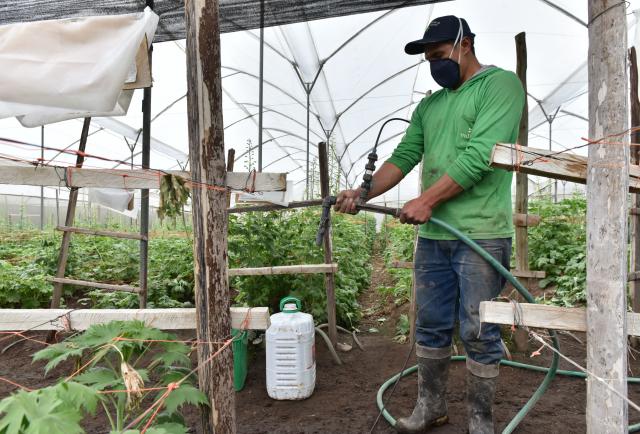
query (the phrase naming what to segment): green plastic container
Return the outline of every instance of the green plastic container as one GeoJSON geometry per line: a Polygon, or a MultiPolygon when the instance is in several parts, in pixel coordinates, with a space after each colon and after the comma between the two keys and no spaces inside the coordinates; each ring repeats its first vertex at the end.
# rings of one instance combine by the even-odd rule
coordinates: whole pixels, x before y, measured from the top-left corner
{"type": "Polygon", "coordinates": [[[248,359],[247,355],[248,343],[248,331],[242,330],[232,329],[232,336],[235,338],[232,344],[233,359],[234,367],[234,387],[235,391],[241,391],[244,387],[247,375],[248,367],[248,359]]]}

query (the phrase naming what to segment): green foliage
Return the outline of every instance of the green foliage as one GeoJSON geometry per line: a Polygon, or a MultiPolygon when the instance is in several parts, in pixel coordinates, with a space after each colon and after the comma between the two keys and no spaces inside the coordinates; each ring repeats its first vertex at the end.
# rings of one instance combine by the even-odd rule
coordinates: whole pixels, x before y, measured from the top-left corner
{"type": "Polygon", "coordinates": [[[94,389],[74,382],[69,382],[29,392],[22,390],[0,401],[0,415],[5,415],[0,420],[0,434],[38,434],[61,433],[69,434],[84,433],[79,421],[87,414],[94,414],[99,400],[99,396],[94,389]]]}
{"type": "Polygon", "coordinates": [[[410,328],[410,324],[409,319],[407,314],[402,314],[399,318],[396,327],[396,333],[393,339],[396,342],[401,343],[405,343],[409,338],[410,328]]]}
{"type": "Polygon", "coordinates": [[[395,279],[395,285],[387,290],[394,298],[395,305],[400,305],[410,301],[412,284],[412,270],[404,269],[390,268],[392,261],[405,261],[412,262],[415,238],[415,227],[411,225],[401,224],[394,220],[389,220],[384,226],[380,241],[385,243],[384,255],[385,261],[390,273],[395,279]]]}
{"type": "MultiPolygon", "coordinates": [[[[229,261],[231,268],[324,263],[323,250],[315,245],[315,236],[320,217],[318,209],[290,212],[254,213],[230,216],[229,233],[229,261]]],[[[0,307],[45,307],[50,299],[52,286],[44,277],[55,275],[61,235],[54,233],[29,232],[21,234],[8,234],[0,245],[0,307]]],[[[374,217],[362,215],[352,216],[333,214],[334,259],[339,265],[336,282],[337,315],[340,323],[347,326],[355,324],[360,317],[357,294],[369,285],[371,250],[376,237],[374,217]]],[[[162,237],[152,237],[149,243],[148,307],[192,307],[194,302],[193,248],[190,239],[169,234],[162,237]]],[[[82,280],[137,285],[139,277],[139,247],[137,241],[99,237],[74,236],[71,242],[66,276],[82,280]]],[[[323,275],[239,276],[231,280],[232,287],[238,291],[236,302],[253,306],[269,306],[277,310],[280,297],[292,294],[302,298],[306,309],[320,322],[326,321],[326,299],[323,275]]],[[[94,308],[138,308],[137,294],[66,287],[67,295],[86,294],[94,308]]]]}
{"type": "MultiPolygon", "coordinates": [[[[229,268],[253,267],[323,263],[323,250],[315,245],[315,238],[320,216],[318,209],[291,212],[251,213],[230,217],[229,238],[229,268]]],[[[334,259],[339,265],[336,275],[336,307],[338,321],[344,325],[351,326],[359,320],[361,314],[356,296],[369,284],[371,268],[370,261],[373,242],[375,238],[375,221],[370,217],[332,214],[332,225],[334,245],[334,259]]],[[[293,295],[302,299],[305,311],[311,313],[317,322],[326,321],[326,298],[323,275],[275,275],[271,276],[246,276],[232,278],[231,285],[239,292],[236,301],[253,306],[268,306],[277,311],[279,300],[284,296],[293,295]]]]}
{"type": "MultiPolygon", "coordinates": [[[[130,424],[141,411],[139,406],[149,392],[144,392],[145,384],[153,380],[152,388],[165,388],[171,383],[179,382],[179,387],[171,392],[164,402],[164,410],[153,424],[151,432],[171,434],[185,433],[186,429],[178,412],[185,404],[207,404],[206,396],[193,386],[191,377],[183,378],[190,371],[189,346],[177,341],[175,336],[146,326],[140,321],[116,321],[106,324],[94,325],[81,334],[37,352],[33,360],[44,360],[48,362],[45,368],[47,372],[67,360],[74,358],[88,360],[82,364],[84,371],[69,381],[62,381],[56,385],[30,392],[20,391],[0,401],[0,434],[83,433],[80,423],[87,415],[94,414],[98,403],[104,408],[110,422],[112,433],[137,433],[137,430],[123,431],[125,425],[130,424]],[[128,390],[129,392],[105,393],[103,392],[128,390]]],[[[134,424],[137,429],[146,424],[150,415],[146,415],[134,424]]],[[[165,393],[164,389],[154,394],[154,402],[165,393]]]]}
{"type": "Polygon", "coordinates": [[[542,218],[540,225],[529,229],[529,246],[530,268],[537,270],[546,271],[546,278],[538,282],[541,288],[551,287],[555,286],[555,293],[550,302],[564,306],[571,306],[585,302],[586,276],[586,199],[576,196],[554,204],[550,201],[540,201],[532,202],[529,207],[531,213],[539,214],[542,218]]]}

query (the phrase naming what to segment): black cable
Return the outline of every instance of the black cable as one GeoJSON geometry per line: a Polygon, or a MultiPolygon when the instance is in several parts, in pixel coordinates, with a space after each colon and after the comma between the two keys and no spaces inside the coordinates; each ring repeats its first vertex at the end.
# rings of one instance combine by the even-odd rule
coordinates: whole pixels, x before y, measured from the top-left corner
{"type": "Polygon", "coordinates": [[[360,200],[365,203],[367,199],[372,186],[372,179],[376,168],[375,164],[378,159],[377,149],[383,130],[387,124],[393,121],[400,121],[410,123],[408,120],[401,118],[391,118],[384,122],[380,128],[373,148],[371,152],[368,156],[368,163],[366,164],[363,176],[363,182],[361,186],[360,200]]]}

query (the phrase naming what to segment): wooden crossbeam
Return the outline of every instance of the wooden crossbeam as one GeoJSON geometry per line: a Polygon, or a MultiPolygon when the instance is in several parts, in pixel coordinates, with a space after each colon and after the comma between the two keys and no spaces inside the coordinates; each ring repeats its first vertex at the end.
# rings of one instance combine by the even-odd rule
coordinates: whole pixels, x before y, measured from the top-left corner
{"type": "MultiPolygon", "coordinates": [[[[90,169],[70,167],[55,167],[51,166],[37,167],[9,165],[0,165],[0,184],[47,186],[54,186],[108,188],[153,189],[158,189],[161,176],[169,173],[191,180],[190,172],[181,171],[133,170],[107,169],[90,169]]],[[[238,172],[227,172],[226,185],[233,190],[244,190],[253,187],[254,191],[284,191],[286,187],[286,173],[255,173],[255,181],[253,174],[238,172]]]]}
{"type": "Polygon", "coordinates": [[[330,264],[298,265],[251,268],[244,268],[228,269],[228,276],[243,276],[266,275],[295,274],[324,274],[337,272],[338,266],[337,262],[330,264]]]}
{"type": "Polygon", "coordinates": [[[46,280],[56,283],[72,285],[77,286],[90,287],[110,291],[130,292],[135,293],[139,293],[139,288],[129,285],[123,285],[111,284],[96,282],[80,280],[66,278],[56,277],[50,277],[46,280]]]}
{"type": "MultiPolygon", "coordinates": [[[[516,170],[522,173],[586,184],[587,166],[587,158],[582,156],[567,152],[559,153],[537,148],[522,147],[511,144],[496,144],[491,157],[491,166],[513,171],[516,170]]],[[[629,191],[636,193],[640,193],[640,165],[629,165],[629,191]]]]}
{"type": "MultiPolygon", "coordinates": [[[[519,278],[527,278],[542,279],[546,277],[546,273],[543,271],[521,270],[510,270],[511,274],[519,278]]],[[[405,261],[392,261],[389,268],[410,269],[414,269],[414,263],[405,261]]]]}
{"type": "MultiPolygon", "coordinates": [[[[520,324],[528,327],[587,332],[586,310],[582,308],[569,308],[539,304],[521,303],[517,305],[519,312],[517,322],[514,313],[514,305],[510,303],[486,301],[480,303],[480,321],[486,323],[503,324],[507,325],[520,324]]],[[[640,336],[640,314],[627,312],[627,334],[634,336],[640,336]]]]}
{"type": "MultiPolygon", "coordinates": [[[[134,320],[144,321],[147,325],[164,330],[194,329],[196,324],[196,315],[195,308],[169,308],[165,309],[80,309],[76,310],[68,309],[0,309],[0,331],[45,330],[63,330],[67,329],[65,317],[69,320],[70,328],[74,330],[84,330],[94,324],[101,324],[117,320],[125,321],[134,320]]],[[[231,307],[231,324],[233,328],[243,328],[243,324],[246,320],[245,328],[259,330],[265,330],[270,324],[269,311],[267,307],[248,308],[244,307],[231,307]]]]}
{"type": "Polygon", "coordinates": [[[103,236],[107,237],[140,240],[147,239],[149,238],[138,233],[120,232],[101,230],[96,230],[84,228],[61,226],[57,226],[56,230],[65,232],[69,232],[87,235],[103,236]]]}

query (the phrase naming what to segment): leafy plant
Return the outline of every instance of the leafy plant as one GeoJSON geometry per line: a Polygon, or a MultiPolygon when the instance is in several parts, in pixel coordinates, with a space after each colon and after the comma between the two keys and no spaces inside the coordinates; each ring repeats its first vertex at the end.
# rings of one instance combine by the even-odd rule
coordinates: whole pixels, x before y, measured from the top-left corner
{"type": "Polygon", "coordinates": [[[535,201],[530,204],[530,212],[541,215],[542,219],[540,224],[529,229],[529,246],[530,268],[545,271],[547,277],[538,283],[541,288],[555,287],[554,295],[549,302],[565,306],[571,306],[585,302],[586,276],[586,199],[576,196],[556,203],[546,200],[535,201]]]}
{"type": "Polygon", "coordinates": [[[387,291],[393,296],[396,305],[401,305],[410,301],[413,275],[412,270],[404,269],[390,268],[392,261],[399,261],[412,262],[415,238],[415,230],[414,226],[402,224],[390,219],[384,226],[380,241],[385,243],[384,256],[387,267],[389,267],[389,272],[395,279],[395,285],[387,291]]]}
{"type": "Polygon", "coordinates": [[[396,325],[396,333],[393,339],[396,342],[401,343],[405,343],[409,338],[410,329],[410,325],[409,318],[407,314],[402,314],[399,318],[396,325]]]}
{"type": "Polygon", "coordinates": [[[0,414],[5,414],[0,421],[0,434],[33,434],[45,432],[83,433],[79,422],[89,414],[94,414],[98,403],[103,407],[111,426],[112,433],[137,433],[132,428],[146,426],[153,412],[142,412],[139,407],[149,397],[155,402],[162,398],[170,385],[173,391],[163,400],[164,411],[152,422],[155,430],[150,432],[173,434],[186,432],[179,409],[186,404],[206,404],[206,396],[192,385],[192,378],[188,376],[190,364],[190,347],[177,341],[175,336],[146,326],[140,321],[115,321],[110,323],[92,326],[83,333],[41,350],[34,355],[34,360],[46,360],[46,373],[69,359],[81,359],[80,368],[66,380],[54,386],[29,392],[22,391],[0,401],[0,414]]]}

